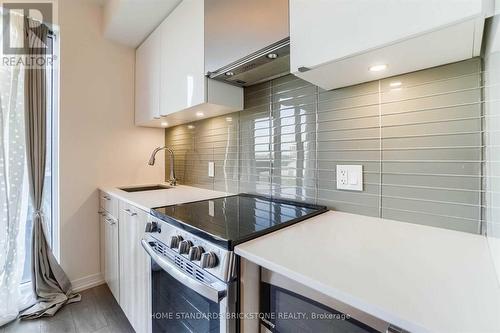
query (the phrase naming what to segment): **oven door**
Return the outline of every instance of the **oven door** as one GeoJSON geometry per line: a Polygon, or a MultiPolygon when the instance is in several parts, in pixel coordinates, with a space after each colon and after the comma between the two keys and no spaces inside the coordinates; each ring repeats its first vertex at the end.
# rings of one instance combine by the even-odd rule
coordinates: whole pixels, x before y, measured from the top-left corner
{"type": "Polygon", "coordinates": [[[261,328],[261,333],[305,332],[346,332],[355,333],[378,332],[386,332],[390,326],[385,322],[351,307],[279,274],[262,268],[261,275],[260,316],[261,328]]]}
{"type": "Polygon", "coordinates": [[[210,281],[208,277],[196,277],[196,272],[190,274],[189,268],[190,262],[178,255],[173,257],[165,254],[164,249],[158,248],[158,244],[142,239],[142,245],[151,258],[152,300],[152,333],[175,332],[198,332],[202,333],[229,332],[235,332],[236,325],[233,316],[236,303],[233,296],[233,285],[224,283],[212,277],[210,281]]]}

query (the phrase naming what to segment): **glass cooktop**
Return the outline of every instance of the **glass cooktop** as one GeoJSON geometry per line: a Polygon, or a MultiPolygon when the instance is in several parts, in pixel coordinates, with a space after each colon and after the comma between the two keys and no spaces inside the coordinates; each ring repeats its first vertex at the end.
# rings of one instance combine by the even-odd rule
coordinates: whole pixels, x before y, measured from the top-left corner
{"type": "Polygon", "coordinates": [[[184,229],[198,236],[211,241],[229,249],[240,243],[298,222],[326,211],[326,207],[297,202],[287,201],[248,194],[241,194],[225,197],[175,205],[154,208],[150,211],[154,216],[184,229]]]}

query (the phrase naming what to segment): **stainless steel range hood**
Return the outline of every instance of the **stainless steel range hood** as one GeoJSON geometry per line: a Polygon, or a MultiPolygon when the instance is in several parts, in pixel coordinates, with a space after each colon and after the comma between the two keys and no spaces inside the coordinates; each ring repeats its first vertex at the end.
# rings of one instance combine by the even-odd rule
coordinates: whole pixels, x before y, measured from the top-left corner
{"type": "Polygon", "coordinates": [[[290,67],[290,61],[289,56],[290,50],[288,37],[263,49],[224,67],[219,69],[214,72],[209,73],[210,78],[241,86],[247,86],[255,84],[288,74],[290,67]]]}
{"type": "Polygon", "coordinates": [[[248,86],[275,78],[289,73],[290,64],[289,59],[289,35],[288,12],[288,0],[205,0],[205,67],[210,78],[239,86],[248,86]]]}

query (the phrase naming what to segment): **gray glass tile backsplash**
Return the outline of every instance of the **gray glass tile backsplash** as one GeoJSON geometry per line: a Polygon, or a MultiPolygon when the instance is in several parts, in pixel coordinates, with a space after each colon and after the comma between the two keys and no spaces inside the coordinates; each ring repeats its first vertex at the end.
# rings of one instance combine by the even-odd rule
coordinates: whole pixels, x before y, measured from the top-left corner
{"type": "Polygon", "coordinates": [[[181,183],[199,187],[232,192],[249,192],[323,204],[331,209],[477,233],[481,231],[482,114],[481,59],[475,59],[331,91],[325,91],[291,75],[250,87],[245,89],[245,111],[166,129],[166,144],[174,149],[176,156],[176,173],[181,183]],[[362,164],[364,169],[364,191],[360,192],[337,190],[335,172],[336,164],[362,164]],[[208,161],[215,162],[215,178],[208,178],[208,161]]]}

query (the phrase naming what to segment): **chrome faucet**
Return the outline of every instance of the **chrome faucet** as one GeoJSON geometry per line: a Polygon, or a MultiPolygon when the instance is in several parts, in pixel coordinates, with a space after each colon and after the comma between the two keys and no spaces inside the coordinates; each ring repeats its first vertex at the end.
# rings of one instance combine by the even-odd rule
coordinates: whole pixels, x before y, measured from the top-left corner
{"type": "Polygon", "coordinates": [[[176,180],[174,166],[174,151],[166,146],[162,146],[164,147],[158,147],[154,149],[149,160],[148,164],[152,167],[155,163],[155,157],[158,152],[162,150],[165,150],[169,152],[170,160],[170,177],[169,182],[171,186],[176,186],[176,180]]]}

